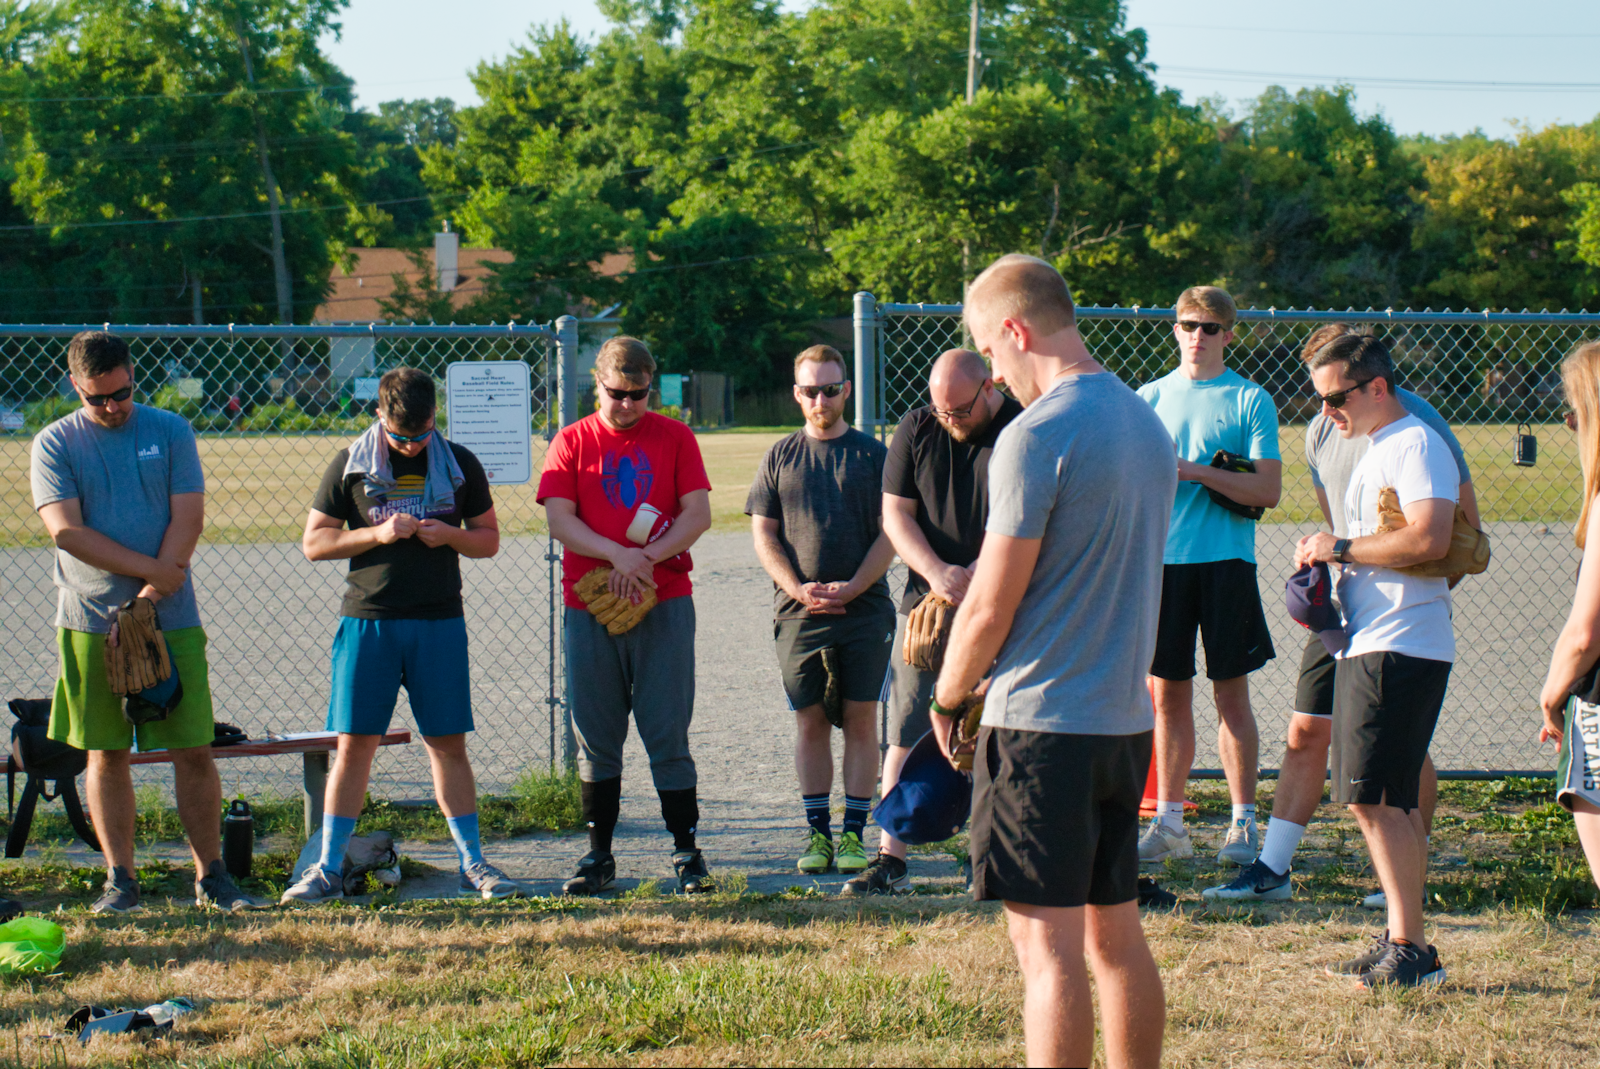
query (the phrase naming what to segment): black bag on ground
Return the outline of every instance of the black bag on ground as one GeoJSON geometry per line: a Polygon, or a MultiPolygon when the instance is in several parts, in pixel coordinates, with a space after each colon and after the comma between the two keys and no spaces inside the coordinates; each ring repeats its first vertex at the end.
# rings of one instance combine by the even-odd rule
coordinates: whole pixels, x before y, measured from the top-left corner
{"type": "Polygon", "coordinates": [[[12,699],[8,704],[16,719],[11,732],[11,749],[7,759],[8,815],[12,824],[6,841],[5,857],[14,858],[22,856],[38,801],[62,800],[72,826],[82,839],[96,851],[101,850],[97,838],[87,819],[76,786],[76,778],[87,768],[87,752],[47,737],[52,699],[12,699]],[[15,777],[20,771],[25,777],[23,793],[19,803],[15,793],[15,777]],[[46,786],[52,783],[56,786],[52,794],[46,786]]]}
{"type": "MultiPolygon", "coordinates": [[[[1265,507],[1244,505],[1228,497],[1216,489],[1207,487],[1207,492],[1212,501],[1231,512],[1253,521],[1259,521],[1266,511],[1265,507]]],[[[1257,469],[1255,463],[1246,457],[1219,449],[1215,453],[1210,463],[1211,467],[1234,472],[1254,473],[1257,469]]]]}

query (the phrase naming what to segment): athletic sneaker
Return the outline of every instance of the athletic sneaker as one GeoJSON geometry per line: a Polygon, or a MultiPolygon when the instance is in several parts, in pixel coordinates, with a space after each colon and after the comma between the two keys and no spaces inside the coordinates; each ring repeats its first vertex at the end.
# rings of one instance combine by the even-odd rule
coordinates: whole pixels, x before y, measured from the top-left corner
{"type": "Polygon", "coordinates": [[[226,869],[221,859],[213,861],[208,867],[207,875],[195,883],[196,906],[202,908],[214,908],[230,912],[267,909],[273,908],[274,904],[268,899],[248,894],[239,889],[226,869]]]}
{"type": "Polygon", "coordinates": [[[843,832],[836,851],[834,861],[836,869],[840,873],[853,875],[861,872],[870,866],[872,860],[867,853],[859,835],[854,832],[843,832]]]}
{"type": "Polygon", "coordinates": [[[1138,854],[1140,862],[1157,862],[1169,859],[1183,859],[1192,857],[1194,852],[1191,840],[1186,828],[1180,828],[1175,832],[1158,818],[1154,818],[1139,839],[1138,854]]]}
{"type": "Polygon", "coordinates": [[[481,862],[470,866],[461,871],[458,888],[461,897],[480,897],[484,900],[494,900],[515,897],[529,897],[529,888],[522,881],[514,880],[489,863],[481,862]]]}
{"type": "Polygon", "coordinates": [[[911,893],[911,883],[906,862],[902,859],[880,852],[862,872],[848,880],[842,886],[841,893],[848,896],[889,895],[911,893]]]}
{"type": "Polygon", "coordinates": [[[1350,960],[1328,964],[1324,970],[1327,975],[1337,977],[1359,977],[1365,975],[1379,961],[1384,957],[1390,944],[1388,929],[1375,939],[1368,950],[1350,960]]]}
{"type": "Polygon", "coordinates": [[[1242,901],[1282,901],[1292,899],[1292,886],[1289,873],[1277,874],[1258,858],[1245,868],[1229,883],[1203,890],[1202,896],[1205,900],[1242,901]]]}
{"type": "Polygon", "coordinates": [[[1381,890],[1364,897],[1361,903],[1362,908],[1377,911],[1383,911],[1387,909],[1387,904],[1386,893],[1381,890]]]}
{"type": "Polygon", "coordinates": [[[1217,860],[1244,867],[1250,865],[1258,855],[1260,848],[1258,827],[1253,819],[1245,817],[1234,820],[1228,830],[1223,843],[1217,854],[1217,860]]]}
{"type": "Polygon", "coordinates": [[[280,904],[291,905],[311,905],[342,900],[344,896],[342,873],[325,870],[317,863],[308,867],[303,873],[299,881],[285,891],[281,897],[280,904]]]}
{"type": "Polygon", "coordinates": [[[813,829],[809,831],[806,847],[798,860],[798,870],[804,874],[821,874],[831,870],[834,860],[834,845],[830,837],[821,831],[813,829]]]}
{"type": "Polygon", "coordinates": [[[139,885],[134,875],[125,868],[115,867],[110,872],[103,886],[102,896],[91,906],[91,913],[128,913],[141,911],[139,885]]]}
{"type": "Polygon", "coordinates": [[[1153,878],[1141,876],[1137,881],[1138,904],[1139,908],[1171,909],[1178,904],[1179,899],[1176,893],[1163,889],[1153,878]]]}
{"type": "Polygon", "coordinates": [[[615,862],[612,853],[592,851],[580,859],[575,875],[563,884],[563,894],[571,896],[599,894],[611,887],[615,878],[615,862]]]}
{"type": "Polygon", "coordinates": [[[1409,987],[1442,983],[1446,978],[1446,972],[1434,946],[1420,947],[1390,942],[1384,955],[1366,972],[1358,977],[1357,983],[1361,988],[1369,990],[1381,987],[1409,987]]]}
{"type": "Polygon", "coordinates": [[[705,893],[716,890],[700,848],[674,852],[672,859],[680,893],[687,894],[705,893]]]}

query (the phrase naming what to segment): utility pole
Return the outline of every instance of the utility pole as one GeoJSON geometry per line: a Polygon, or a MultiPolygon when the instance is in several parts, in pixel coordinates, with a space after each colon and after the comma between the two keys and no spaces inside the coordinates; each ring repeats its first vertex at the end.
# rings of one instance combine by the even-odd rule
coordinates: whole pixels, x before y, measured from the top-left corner
{"type": "MultiPolygon", "coordinates": [[[[979,0],[972,0],[970,15],[969,48],[966,94],[966,103],[969,107],[974,104],[980,76],[979,23],[979,0]]],[[[964,295],[970,284],[971,274],[971,244],[970,237],[964,237],[962,244],[962,274],[964,295]]]]}
{"type": "Polygon", "coordinates": [[[265,127],[254,92],[253,66],[242,19],[235,16],[235,31],[242,57],[247,84],[251,86],[251,105],[256,127],[256,146],[265,181],[272,238],[270,253],[272,260],[280,324],[293,323],[292,283],[286,260],[281,212],[281,194],[269,157],[265,127]]]}

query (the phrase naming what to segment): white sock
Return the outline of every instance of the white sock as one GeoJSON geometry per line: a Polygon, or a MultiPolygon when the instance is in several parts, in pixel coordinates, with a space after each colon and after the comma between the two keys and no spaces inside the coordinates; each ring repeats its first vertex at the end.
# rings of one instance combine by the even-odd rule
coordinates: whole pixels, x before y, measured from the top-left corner
{"type": "Polygon", "coordinates": [[[1181,800],[1176,802],[1156,801],[1156,815],[1162,824],[1171,829],[1181,832],[1183,825],[1184,804],[1181,800]]]}
{"type": "Polygon", "coordinates": [[[1236,825],[1240,820],[1245,820],[1250,823],[1255,823],[1256,817],[1256,804],[1232,804],[1232,820],[1236,825]]]}
{"type": "Polygon", "coordinates": [[[1263,846],[1260,855],[1260,860],[1275,873],[1280,875],[1289,871],[1294,853],[1305,832],[1305,827],[1274,816],[1270,818],[1263,846]]]}

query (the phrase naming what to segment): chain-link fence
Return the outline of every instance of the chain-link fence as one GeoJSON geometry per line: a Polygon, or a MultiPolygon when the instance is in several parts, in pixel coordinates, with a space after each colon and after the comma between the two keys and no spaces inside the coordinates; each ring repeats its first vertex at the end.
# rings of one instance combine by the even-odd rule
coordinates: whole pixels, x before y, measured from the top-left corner
{"type": "MultiPolygon", "coordinates": [[[[1466,579],[1454,594],[1454,622],[1459,653],[1433,750],[1437,766],[1459,774],[1550,769],[1552,759],[1539,748],[1537,698],[1552,646],[1570,605],[1578,554],[1571,533],[1581,505],[1581,478],[1575,439],[1563,425],[1558,364],[1577,342],[1600,336],[1600,315],[1290,311],[1243,311],[1228,365],[1269,390],[1278,407],[1284,474],[1283,501],[1258,525],[1258,575],[1278,657],[1251,678],[1263,766],[1274,766],[1281,752],[1306,633],[1287,616],[1282,592],[1295,544],[1303,534],[1325,528],[1304,455],[1305,430],[1319,406],[1299,359],[1299,346],[1319,324],[1337,321],[1358,324],[1386,337],[1396,356],[1401,385],[1428,399],[1452,425],[1470,461],[1475,493],[1494,545],[1488,573],[1466,579]],[[1518,427],[1537,438],[1537,463],[1526,468],[1513,463],[1518,427]]],[[[877,304],[870,294],[857,294],[855,309],[858,419],[887,436],[905,413],[926,402],[927,369],[942,351],[967,345],[958,305],[877,304]]],[[[1171,309],[1079,308],[1078,319],[1089,351],[1134,388],[1165,375],[1179,364],[1171,309]]],[[[1201,727],[1196,766],[1216,766],[1215,731],[1201,727]]],[[[1196,687],[1197,724],[1215,721],[1208,687],[1196,687]]]]}
{"type": "MultiPolygon", "coordinates": [[[[482,790],[507,790],[524,771],[551,769],[562,757],[564,742],[558,572],[535,496],[545,446],[572,407],[571,392],[558,390],[576,354],[576,322],[565,318],[557,331],[538,327],[117,327],[133,346],[138,401],[182,414],[196,428],[207,485],[207,524],[192,569],[209,643],[211,685],[218,719],[243,727],[251,737],[322,729],[328,701],[330,644],[337,623],[347,564],[306,562],[298,545],[314,492],[334,455],[370,425],[377,375],[396,365],[425,369],[440,383],[438,425],[449,435],[445,382],[449,365],[463,361],[520,361],[529,366],[533,476],[527,483],[491,487],[503,541],[496,558],[462,561],[476,731],[469,744],[482,790]]],[[[0,516],[3,586],[0,685],[6,698],[48,696],[57,673],[50,541],[33,509],[29,486],[30,440],[39,429],[80,405],[65,377],[65,346],[78,327],[0,327],[0,474],[6,490],[0,516]]],[[[427,759],[420,745],[383,748],[374,768],[374,791],[393,799],[431,794],[427,759]]],[[[299,791],[300,762],[293,758],[238,758],[219,763],[226,789],[274,790],[291,797],[299,791]]],[[[402,701],[394,726],[409,726],[409,707],[402,701]]]]}

